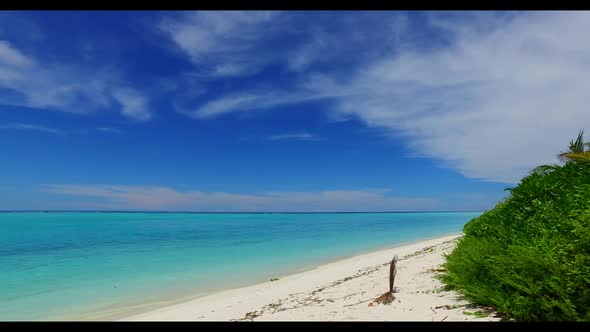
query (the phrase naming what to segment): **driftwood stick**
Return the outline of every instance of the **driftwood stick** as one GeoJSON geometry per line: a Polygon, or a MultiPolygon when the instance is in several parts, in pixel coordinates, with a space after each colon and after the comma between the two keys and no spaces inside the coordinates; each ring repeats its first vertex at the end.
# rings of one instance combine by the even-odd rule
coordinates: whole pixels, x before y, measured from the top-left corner
{"type": "Polygon", "coordinates": [[[389,291],[383,294],[374,300],[375,302],[384,304],[388,304],[392,303],[395,298],[393,294],[394,294],[394,287],[393,287],[396,274],[396,270],[397,256],[395,256],[390,263],[389,278],[389,291]]]}
{"type": "Polygon", "coordinates": [[[389,288],[389,292],[392,293],[393,293],[393,286],[396,274],[396,270],[397,256],[395,256],[392,260],[390,264],[390,269],[389,288]]]}

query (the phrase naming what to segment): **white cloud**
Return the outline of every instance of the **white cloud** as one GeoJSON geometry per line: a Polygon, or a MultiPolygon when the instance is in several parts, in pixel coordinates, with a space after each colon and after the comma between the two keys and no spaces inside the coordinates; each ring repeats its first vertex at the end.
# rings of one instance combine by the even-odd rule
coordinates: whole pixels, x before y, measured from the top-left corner
{"type": "Polygon", "coordinates": [[[192,77],[206,83],[217,82],[227,83],[203,93],[202,89],[179,88],[178,94],[183,94],[188,103],[179,101],[176,94],[173,102],[178,112],[199,119],[208,118],[232,112],[267,109],[284,104],[313,100],[325,97],[305,91],[273,91],[278,85],[274,75],[271,81],[266,77],[257,80],[253,88],[233,88],[235,77],[244,77],[256,74],[267,68],[274,66],[286,69],[280,82],[292,82],[319,65],[326,65],[339,68],[351,68],[353,64],[374,58],[384,50],[394,49],[408,23],[404,13],[371,13],[367,12],[345,13],[318,12],[312,13],[296,12],[220,11],[201,11],[166,16],[158,27],[179,51],[193,62],[192,77]]]}
{"type": "MultiPolygon", "coordinates": [[[[309,25],[308,13],[242,12],[197,12],[164,19],[159,27],[194,64],[196,73],[206,73],[198,79],[227,78],[255,73],[267,66],[279,63],[293,72],[287,79],[310,78],[296,88],[269,88],[275,81],[264,82],[248,91],[236,89],[212,89],[183,104],[182,112],[192,117],[202,119],[232,112],[263,110],[286,104],[329,98],[335,101],[332,116],[357,117],[368,125],[407,138],[406,142],[416,154],[439,160],[470,178],[513,183],[536,165],[556,162],[555,156],[590,119],[586,98],[590,82],[590,46],[585,42],[585,33],[590,27],[590,12],[523,12],[498,15],[494,13],[458,13],[430,14],[429,24],[412,31],[415,22],[406,18],[364,12],[347,15],[313,14],[313,24],[309,25]],[[441,38],[424,38],[425,32],[441,38]],[[287,38],[294,43],[279,43],[287,38]],[[316,63],[326,64],[328,70],[316,63]]],[[[122,114],[133,119],[146,120],[151,117],[146,96],[125,84],[113,72],[79,67],[70,64],[41,62],[6,41],[0,41],[0,88],[12,90],[18,94],[3,96],[0,102],[39,108],[51,108],[72,112],[87,113],[110,106],[115,100],[122,105],[122,114]]]]}
{"type": "Polygon", "coordinates": [[[315,136],[309,133],[305,132],[300,132],[302,133],[290,133],[284,134],[272,135],[265,137],[269,140],[311,140],[315,138],[315,136]]]}
{"type": "Polygon", "coordinates": [[[53,134],[58,135],[65,135],[65,132],[63,130],[55,128],[43,126],[33,124],[19,123],[12,123],[8,124],[2,124],[0,125],[0,129],[24,130],[28,130],[41,132],[53,134]]]}
{"type": "Polygon", "coordinates": [[[120,129],[108,127],[96,127],[98,128],[94,128],[98,131],[114,133],[116,133],[118,134],[122,132],[120,129]]]}
{"type": "Polygon", "coordinates": [[[333,111],[334,116],[357,117],[368,125],[407,138],[406,143],[418,155],[435,159],[471,178],[508,183],[515,183],[532,168],[540,164],[556,163],[555,157],[578,131],[590,122],[587,96],[590,88],[590,45],[584,42],[586,33],[590,28],[590,12],[544,12],[513,15],[482,14],[447,21],[439,16],[431,18],[431,28],[448,37],[449,41],[435,46],[416,43],[360,65],[351,76],[344,77],[336,72],[311,72],[307,81],[296,89],[249,94],[245,92],[221,97],[210,102],[194,113],[210,116],[235,111],[263,109],[285,104],[328,98],[336,101],[333,111]],[[235,96],[249,96],[241,99],[235,96]]]}
{"type": "Polygon", "coordinates": [[[327,43],[320,35],[316,35],[311,37],[312,39],[309,43],[297,48],[288,55],[287,62],[288,68],[292,71],[296,72],[300,72],[306,70],[317,58],[321,57],[321,54],[327,52],[327,43]]]}
{"type": "Polygon", "coordinates": [[[263,107],[267,104],[272,104],[271,98],[254,94],[247,93],[238,95],[226,96],[221,99],[207,102],[196,111],[189,113],[196,118],[205,118],[236,111],[259,107],[263,107]]]}
{"type": "Polygon", "coordinates": [[[12,47],[8,42],[0,40],[0,63],[10,66],[22,67],[26,67],[32,65],[32,60],[28,58],[24,55],[18,50],[12,47]]]}
{"type": "Polygon", "coordinates": [[[122,114],[134,119],[145,120],[149,119],[151,114],[145,107],[146,97],[137,90],[124,87],[121,80],[116,72],[108,69],[83,67],[75,64],[42,62],[24,54],[8,42],[0,40],[0,87],[16,93],[9,95],[0,95],[0,103],[12,105],[43,109],[49,109],[82,114],[86,114],[111,108],[114,98],[123,105],[122,114]]]}
{"type": "Polygon", "coordinates": [[[120,88],[113,91],[113,96],[122,106],[121,113],[126,116],[135,120],[142,121],[146,121],[152,119],[152,114],[148,108],[146,99],[139,91],[129,88],[120,88]]]}
{"type": "Polygon", "coordinates": [[[438,199],[429,198],[411,198],[388,196],[388,189],[358,190],[335,190],[311,192],[272,192],[260,194],[235,194],[223,192],[212,192],[194,191],[180,192],[172,188],[164,187],[122,186],[97,185],[48,185],[43,187],[42,191],[50,193],[105,200],[86,204],[90,204],[103,209],[140,210],[197,211],[276,211],[309,212],[332,211],[375,211],[416,210],[433,210],[442,208],[438,199]]]}
{"type": "Polygon", "coordinates": [[[239,76],[247,72],[248,72],[248,70],[247,66],[240,65],[235,63],[231,63],[229,64],[224,64],[216,66],[215,67],[212,76],[217,77],[239,76]]]}
{"type": "Polygon", "coordinates": [[[370,61],[383,52],[390,52],[400,47],[404,39],[403,37],[407,29],[408,21],[406,14],[401,12],[355,12],[350,15],[342,13],[315,13],[301,19],[297,26],[301,34],[306,36],[301,44],[289,45],[286,58],[287,62],[287,67],[291,72],[299,73],[317,69],[321,66],[336,66],[339,71],[346,72],[346,69],[360,63],[370,61]],[[308,23],[313,20],[313,24],[308,23]]]}
{"type": "Polygon", "coordinates": [[[195,110],[177,110],[194,118],[209,118],[229,113],[254,110],[262,110],[281,105],[315,100],[322,98],[322,96],[301,90],[297,92],[263,91],[257,91],[247,92],[225,95],[217,99],[213,99],[203,104],[195,110]]]}
{"type": "Polygon", "coordinates": [[[262,35],[273,33],[265,25],[276,17],[280,13],[268,11],[199,11],[186,13],[179,17],[168,17],[161,22],[160,28],[166,35],[170,37],[176,46],[189,56],[193,63],[204,68],[212,76],[233,76],[257,72],[266,60],[260,57],[251,57],[248,52],[257,49],[263,39],[262,35]]]}
{"type": "Polygon", "coordinates": [[[335,65],[372,57],[381,51],[374,48],[375,44],[382,48],[390,48],[395,46],[406,27],[406,14],[389,12],[380,13],[370,12],[341,13],[323,12],[236,11],[199,11],[166,16],[159,25],[159,30],[167,36],[174,46],[189,58],[205,78],[214,79],[253,75],[272,65],[284,65],[289,70],[296,73],[304,72],[318,63],[335,65]]]}
{"type": "Polygon", "coordinates": [[[516,182],[530,169],[540,164],[556,162],[555,156],[581,127],[590,122],[587,100],[590,77],[586,74],[590,68],[590,48],[584,41],[584,32],[590,28],[590,12],[569,13],[532,13],[482,26],[455,26],[455,40],[450,46],[423,53],[406,50],[396,55],[371,64],[351,81],[344,84],[327,80],[331,84],[318,84],[318,93],[346,93],[339,100],[339,112],[356,115],[370,126],[387,128],[407,136],[410,145],[421,155],[441,160],[469,177],[500,182],[516,182]]]}

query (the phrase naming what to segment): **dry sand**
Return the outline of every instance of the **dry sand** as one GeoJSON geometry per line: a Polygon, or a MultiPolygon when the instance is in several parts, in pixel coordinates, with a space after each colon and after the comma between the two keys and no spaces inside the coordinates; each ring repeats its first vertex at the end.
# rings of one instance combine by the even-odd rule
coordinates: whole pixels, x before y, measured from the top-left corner
{"type": "Polygon", "coordinates": [[[237,289],[228,290],[122,319],[128,321],[226,321],[230,320],[277,321],[473,321],[490,321],[501,320],[493,312],[470,304],[453,291],[445,291],[442,283],[435,277],[444,261],[443,254],[451,252],[460,235],[453,235],[357,256],[325,265],[309,271],[287,276],[275,281],[237,289]],[[398,255],[397,272],[394,285],[397,289],[394,302],[388,305],[378,304],[372,301],[388,290],[389,263],[394,255],[398,255]]]}

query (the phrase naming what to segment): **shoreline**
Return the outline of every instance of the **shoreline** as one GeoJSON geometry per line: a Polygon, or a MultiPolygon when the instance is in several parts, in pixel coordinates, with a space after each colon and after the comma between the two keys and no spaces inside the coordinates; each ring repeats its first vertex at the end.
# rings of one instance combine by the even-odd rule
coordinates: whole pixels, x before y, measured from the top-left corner
{"type": "MultiPolygon", "coordinates": [[[[131,303],[119,305],[115,304],[108,304],[91,311],[80,313],[62,315],[57,317],[52,318],[49,320],[62,320],[85,321],[89,320],[104,321],[118,320],[123,319],[169,307],[228,291],[237,290],[263,284],[269,283],[269,278],[256,278],[258,279],[225,287],[218,287],[207,290],[200,288],[184,289],[186,296],[152,296],[147,298],[143,301],[135,300],[131,303]]],[[[351,254],[347,254],[336,257],[312,261],[314,263],[288,267],[279,273],[268,273],[273,278],[279,278],[283,279],[292,276],[311,272],[324,266],[334,264],[361,256],[375,254],[383,251],[394,250],[402,247],[419,244],[426,241],[437,240],[443,238],[463,235],[459,232],[453,232],[440,235],[399,242],[395,244],[384,245],[376,247],[372,249],[367,249],[351,254]]]]}
{"type": "MultiPolygon", "coordinates": [[[[254,320],[415,320],[405,312],[407,308],[402,308],[403,316],[387,315],[381,318],[371,316],[369,311],[356,317],[350,314],[359,310],[346,302],[356,295],[376,291],[378,296],[387,290],[387,273],[389,262],[395,254],[400,258],[395,286],[400,288],[400,294],[395,297],[401,299],[405,290],[413,294],[420,285],[404,285],[404,277],[412,277],[419,265],[427,264],[434,271],[444,260],[441,254],[452,249],[456,240],[461,237],[461,232],[449,235],[423,240],[419,240],[344,258],[281,277],[276,281],[268,281],[246,286],[218,291],[207,295],[189,296],[164,306],[147,310],[138,310],[134,313],[123,316],[115,315],[105,320],[142,321],[183,321],[202,320],[207,321],[254,320]],[[345,295],[345,301],[314,299],[319,308],[314,308],[313,302],[287,309],[286,302],[306,303],[311,297],[297,298],[307,294],[316,295],[329,288],[349,291],[351,287],[361,291],[354,294],[345,295]],[[330,314],[321,315],[327,304],[334,309],[330,314]],[[317,314],[309,313],[311,309],[318,310],[317,314]]],[[[447,296],[446,300],[455,303],[447,307],[465,308],[465,305],[455,292],[445,292],[447,296]]],[[[466,315],[454,315],[449,320],[498,320],[466,315]]],[[[442,283],[430,275],[427,287],[441,288],[442,283]]],[[[380,311],[367,306],[368,300],[363,298],[364,308],[374,313],[380,311]]],[[[386,306],[379,305],[381,310],[393,309],[398,303],[386,306]]],[[[438,310],[430,308],[426,317],[430,318],[438,310]]],[[[431,299],[420,303],[424,304],[433,303],[431,299]]],[[[92,319],[87,316],[81,319],[92,319]]],[[[417,308],[409,308],[410,312],[417,308]]]]}

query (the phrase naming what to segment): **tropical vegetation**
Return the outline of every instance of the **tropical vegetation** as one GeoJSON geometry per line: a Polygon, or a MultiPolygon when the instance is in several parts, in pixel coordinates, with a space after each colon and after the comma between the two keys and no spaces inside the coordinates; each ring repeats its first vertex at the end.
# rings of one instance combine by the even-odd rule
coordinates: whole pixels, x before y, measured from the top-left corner
{"type": "Polygon", "coordinates": [[[528,321],[590,321],[590,143],[584,143],[582,130],[576,139],[570,142],[569,150],[558,155],[561,164],[540,166],[534,169],[515,188],[507,189],[511,194],[491,210],[472,220],[464,226],[464,235],[453,252],[446,256],[446,272],[441,278],[446,284],[477,304],[492,307],[507,318],[528,321]]]}

